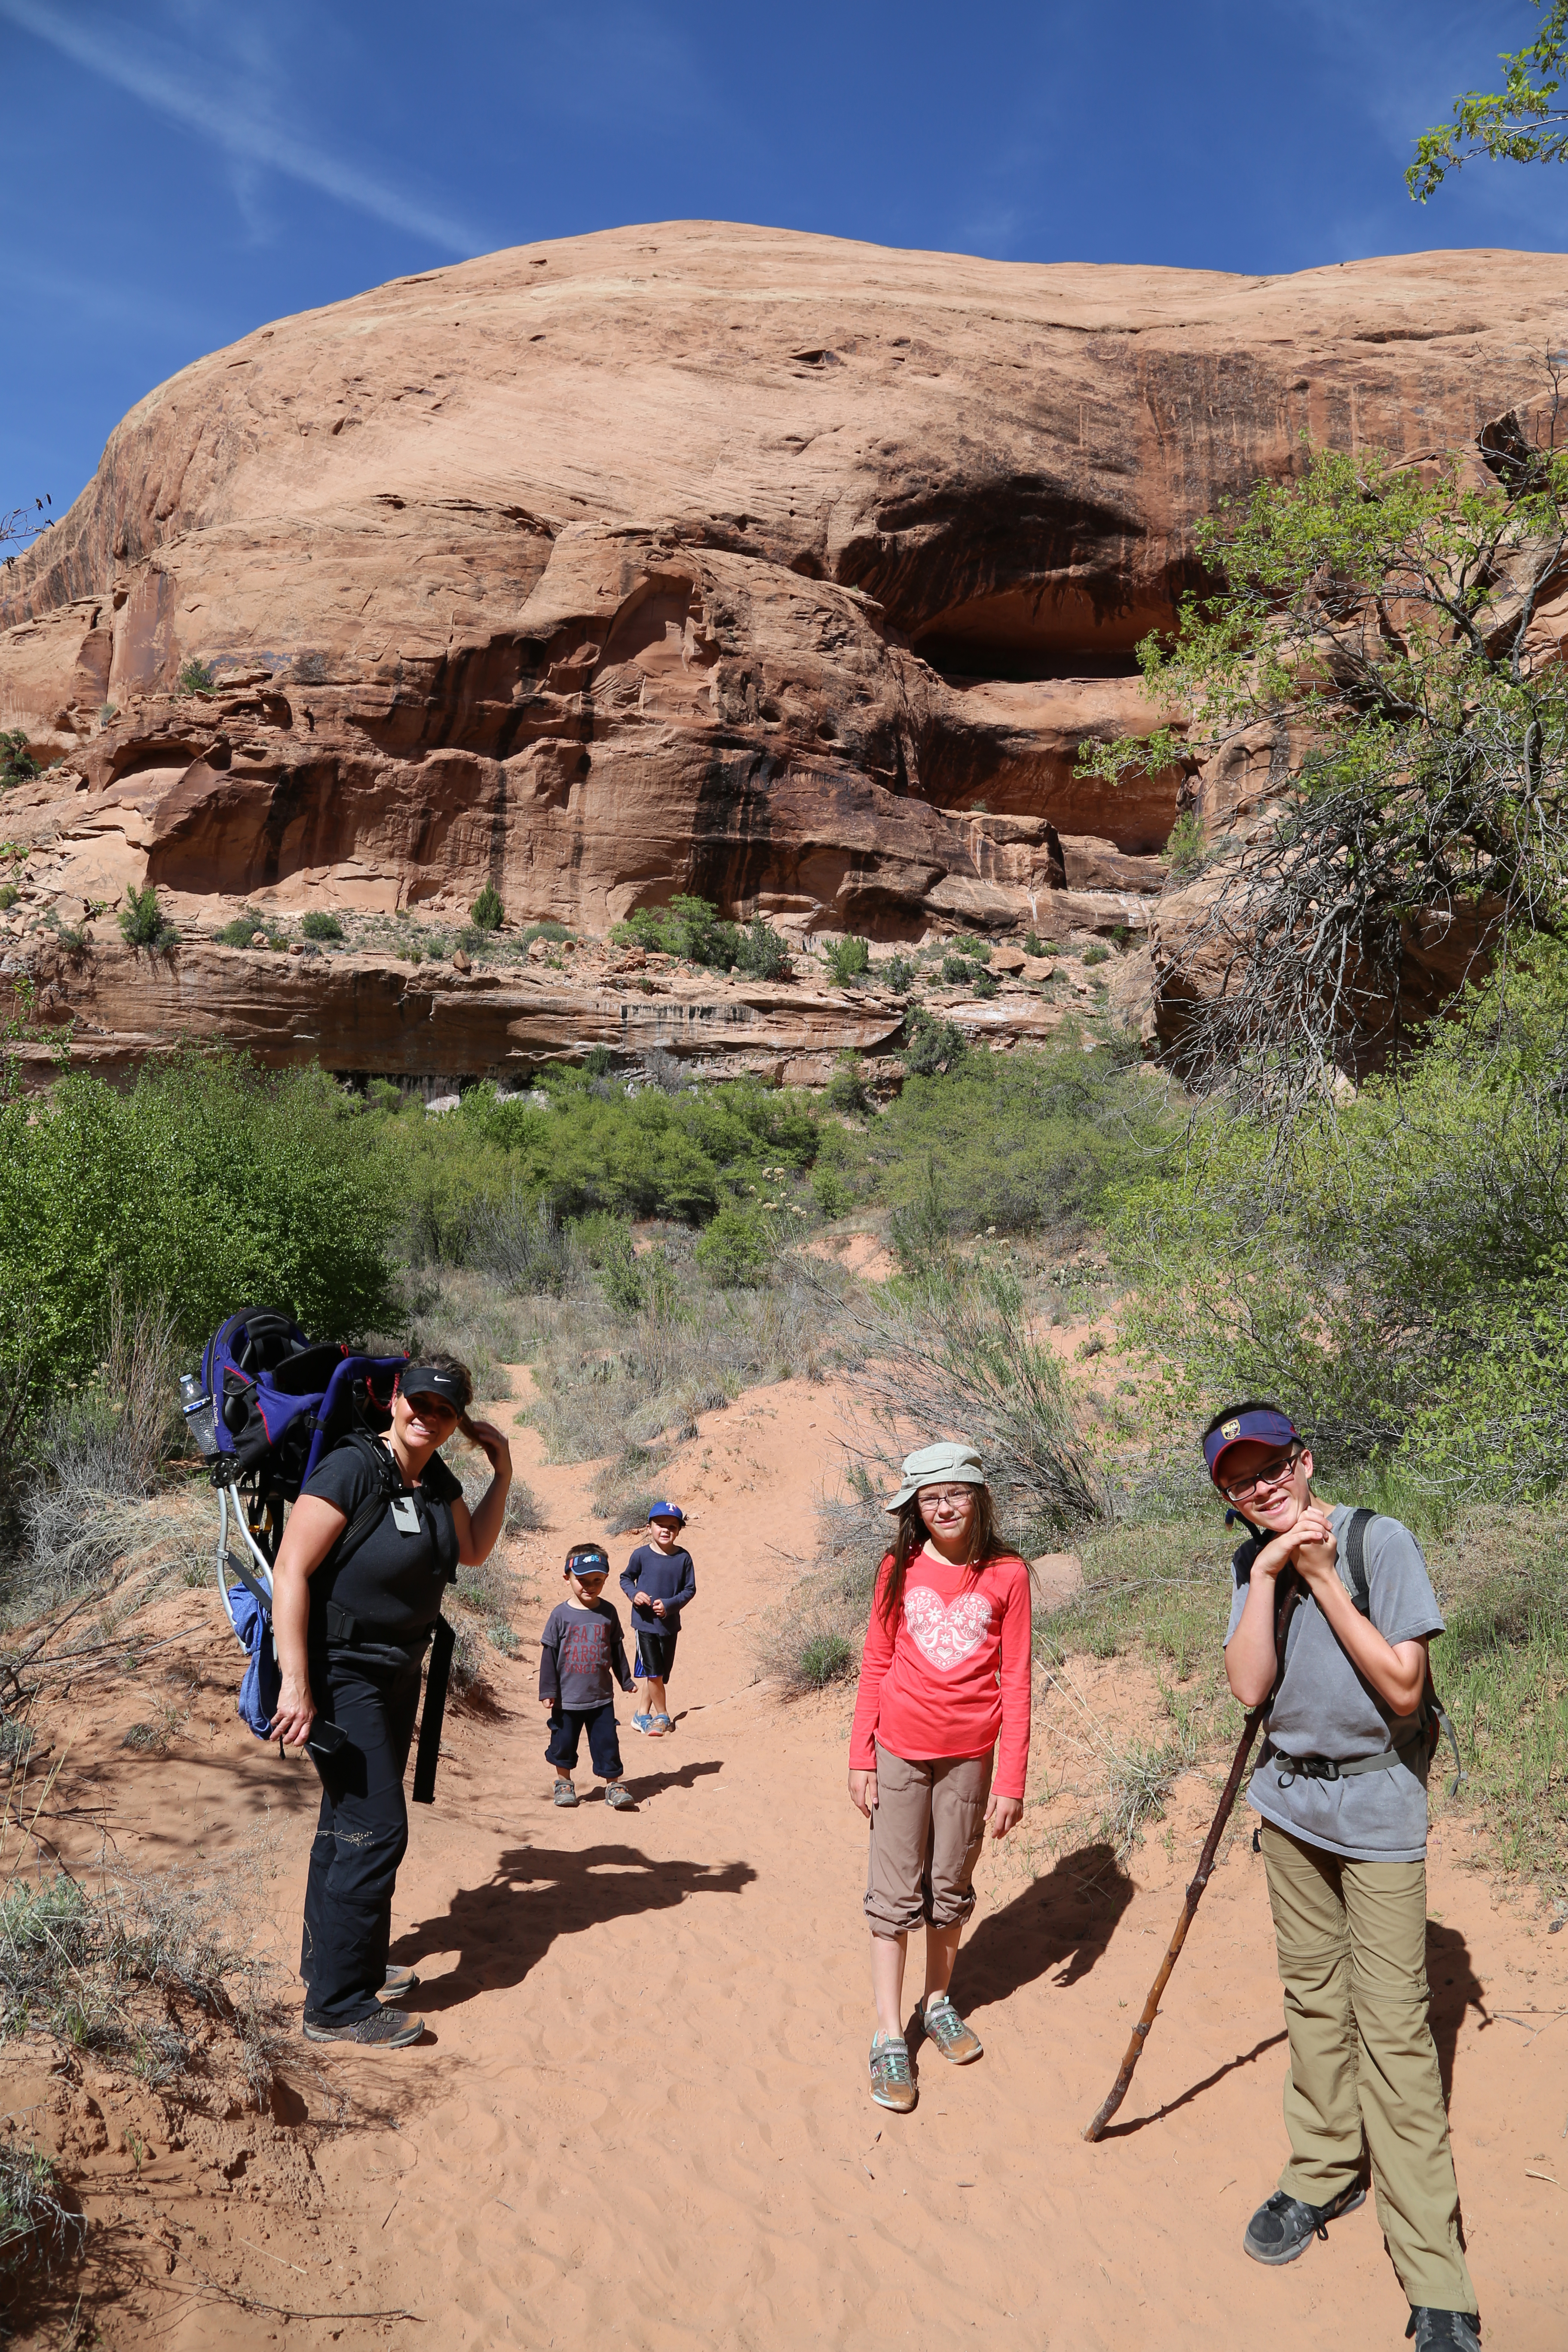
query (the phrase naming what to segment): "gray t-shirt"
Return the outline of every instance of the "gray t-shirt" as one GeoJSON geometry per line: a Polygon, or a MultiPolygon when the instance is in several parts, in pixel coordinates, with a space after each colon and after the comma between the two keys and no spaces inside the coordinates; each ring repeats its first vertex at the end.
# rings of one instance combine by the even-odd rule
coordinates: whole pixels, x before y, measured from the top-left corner
{"type": "MultiPolygon", "coordinates": [[[[1352,1860],[1409,1862],[1425,1856],[1427,1824],[1426,1786],[1429,1758],[1425,1743],[1391,1769],[1335,1781],[1298,1777],[1280,1786],[1289,1756],[1331,1758],[1342,1763],[1384,1752],[1396,1744],[1389,1727],[1395,1719],[1348,1657],[1310,1593],[1304,1594],[1294,1612],[1287,1637],[1285,1672],[1264,1729],[1281,1755],[1259,1765],[1252,1776],[1247,1801],[1265,1820],[1308,1843],[1352,1860]]],[[[1379,1517],[1366,1524],[1364,1550],[1372,1623],[1391,1645],[1444,1631],[1420,1547],[1410,1531],[1396,1520],[1379,1517]]],[[[1352,1507],[1336,1505],[1331,1512],[1334,1538],[1343,1561],[1352,1507]]],[[[1239,1625],[1249,1588],[1233,1574],[1233,1598],[1226,1643],[1239,1625]]]]}

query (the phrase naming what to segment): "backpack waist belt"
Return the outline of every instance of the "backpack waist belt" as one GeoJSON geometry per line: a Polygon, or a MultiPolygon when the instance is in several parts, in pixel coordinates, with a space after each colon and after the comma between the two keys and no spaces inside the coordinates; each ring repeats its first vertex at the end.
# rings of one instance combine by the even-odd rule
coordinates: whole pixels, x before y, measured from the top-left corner
{"type": "Polygon", "coordinates": [[[324,1613],[326,1641],[329,1648],[366,1644],[423,1653],[434,1628],[428,1626],[418,1630],[384,1628],[362,1620],[335,1601],[327,1601],[324,1613]]]}
{"type": "Polygon", "coordinates": [[[1373,1756],[1342,1762],[1321,1757],[1296,1758],[1276,1748],[1271,1742],[1266,1742],[1259,1762],[1278,1764],[1280,1788],[1289,1787],[1298,1777],[1331,1782],[1395,1768],[1428,1743],[1424,1729],[1398,1747],[1373,1756]]]}

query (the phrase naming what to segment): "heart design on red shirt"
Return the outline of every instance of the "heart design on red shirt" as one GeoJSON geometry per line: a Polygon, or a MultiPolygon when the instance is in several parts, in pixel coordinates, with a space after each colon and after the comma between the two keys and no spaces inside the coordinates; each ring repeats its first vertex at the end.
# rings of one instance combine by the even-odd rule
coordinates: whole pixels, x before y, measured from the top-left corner
{"type": "Polygon", "coordinates": [[[963,1592],[945,1606],[933,1588],[918,1586],[905,1591],[904,1618],[917,1646],[939,1671],[950,1671],[978,1646],[988,1632],[992,1614],[991,1602],[979,1591],[963,1592]]]}

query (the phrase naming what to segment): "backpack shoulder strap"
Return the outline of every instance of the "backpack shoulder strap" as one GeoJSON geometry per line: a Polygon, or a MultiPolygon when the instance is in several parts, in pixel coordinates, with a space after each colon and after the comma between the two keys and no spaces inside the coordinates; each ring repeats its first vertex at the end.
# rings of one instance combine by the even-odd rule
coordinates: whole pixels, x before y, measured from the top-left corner
{"type": "Polygon", "coordinates": [[[1344,1551],[1338,1563],[1342,1580],[1358,1612],[1370,1621],[1370,1590],[1365,1560],[1365,1539],[1367,1528],[1377,1515],[1373,1509],[1361,1507],[1352,1513],[1344,1551]]]}
{"type": "Polygon", "coordinates": [[[336,1547],[336,1567],[340,1569],[378,1527],[401,1483],[395,1464],[385,1449],[371,1433],[351,1430],[337,1442],[339,1446],[353,1446],[372,1471],[375,1482],[371,1492],[348,1524],[336,1547]]]}

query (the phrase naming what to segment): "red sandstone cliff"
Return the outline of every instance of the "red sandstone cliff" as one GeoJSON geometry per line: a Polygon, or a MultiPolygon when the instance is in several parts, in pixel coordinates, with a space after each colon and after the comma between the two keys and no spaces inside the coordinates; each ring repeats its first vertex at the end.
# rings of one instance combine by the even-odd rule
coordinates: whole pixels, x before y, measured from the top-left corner
{"type": "Polygon", "coordinates": [[[1131,649],[1194,580],[1193,525],[1223,497],[1297,463],[1300,437],[1411,451],[1470,438],[1488,417],[1533,400],[1568,289],[1568,258],[1495,253],[1431,254],[1263,279],[1160,270],[995,264],[731,226],[688,223],[625,230],[485,257],[268,327],[160,386],[116,428],[94,482],[42,542],[5,574],[0,617],[0,719],[62,764],[5,797],[8,836],[37,845],[24,908],[110,898],[151,877],[186,929],[217,906],[462,908],[489,879],[516,919],[553,915],[592,929],[683,888],[794,927],[916,937],[931,925],[1141,928],[1152,904],[1181,779],[1174,772],[1112,791],[1074,776],[1078,743],[1150,722],[1131,649]],[[174,692],[187,658],[213,663],[226,689],[208,701],[174,692]]]}

